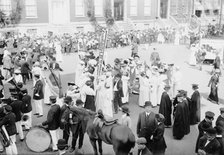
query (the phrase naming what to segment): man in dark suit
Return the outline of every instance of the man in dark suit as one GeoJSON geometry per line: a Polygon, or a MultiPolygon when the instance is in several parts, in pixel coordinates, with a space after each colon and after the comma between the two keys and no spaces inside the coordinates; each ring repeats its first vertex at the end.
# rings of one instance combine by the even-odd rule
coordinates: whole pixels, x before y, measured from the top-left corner
{"type": "Polygon", "coordinates": [[[151,111],[152,105],[150,101],[146,101],[148,102],[145,102],[145,111],[139,114],[139,116],[137,124],[137,134],[139,138],[142,137],[144,137],[146,140],[147,141],[146,146],[151,152],[152,150],[152,142],[151,137],[156,128],[157,124],[157,122],[155,118],[155,113],[154,113],[151,111]]]}
{"type": "Polygon", "coordinates": [[[220,147],[221,147],[219,142],[216,138],[216,130],[213,128],[209,128],[208,130],[207,128],[206,135],[200,138],[199,141],[198,145],[199,147],[198,152],[199,154],[203,154],[208,155],[208,154],[215,155],[219,155],[220,151],[220,147]]]}
{"type": "Polygon", "coordinates": [[[34,103],[36,112],[34,115],[38,115],[38,117],[42,117],[43,115],[43,110],[42,101],[44,97],[43,88],[43,84],[41,80],[40,79],[40,75],[36,74],[34,76],[36,82],[34,87],[33,96],[34,103]]]}
{"type": "Polygon", "coordinates": [[[63,138],[65,141],[67,145],[68,143],[68,141],[70,133],[70,127],[71,127],[69,123],[69,119],[70,107],[72,103],[72,98],[70,96],[66,96],[64,99],[64,104],[61,108],[60,121],[60,127],[63,131],[63,138]]]}
{"type": "Polygon", "coordinates": [[[57,145],[57,144],[59,137],[58,129],[60,125],[60,106],[54,103],[56,103],[56,96],[50,96],[50,101],[52,105],[51,106],[50,110],[48,111],[47,120],[42,123],[43,126],[48,125],[48,129],[50,133],[52,140],[52,149],[53,151],[57,151],[58,150],[57,145]]]}
{"type": "Polygon", "coordinates": [[[205,119],[199,123],[198,127],[199,133],[196,144],[196,147],[195,152],[198,153],[199,143],[200,138],[204,136],[204,134],[207,130],[208,129],[212,127],[212,121],[214,120],[214,116],[215,114],[213,112],[209,111],[208,110],[205,114],[205,119]]]}
{"type": "Polygon", "coordinates": [[[221,127],[223,131],[223,136],[224,134],[224,108],[220,108],[220,113],[221,113],[218,117],[216,121],[216,126],[220,126],[221,127]]]}
{"type": "Polygon", "coordinates": [[[23,83],[26,84],[26,80],[28,79],[29,81],[29,73],[31,70],[29,66],[29,65],[25,59],[25,57],[22,57],[21,62],[21,72],[23,80],[23,83]]]}
{"type": "Polygon", "coordinates": [[[193,91],[194,91],[191,97],[191,102],[189,103],[190,115],[190,124],[193,125],[198,123],[199,122],[200,122],[201,109],[200,108],[200,94],[198,90],[198,86],[197,84],[193,84],[192,87],[193,91]]]}
{"type": "Polygon", "coordinates": [[[0,122],[0,126],[3,130],[4,127],[6,131],[11,140],[9,146],[4,148],[6,149],[6,154],[18,154],[17,148],[15,143],[16,141],[16,126],[15,121],[16,123],[16,117],[14,113],[12,111],[12,107],[8,105],[5,105],[4,107],[4,111],[5,115],[3,119],[0,122]]]}
{"type": "Polygon", "coordinates": [[[114,105],[114,109],[115,113],[118,113],[119,108],[121,108],[122,104],[122,97],[124,96],[123,93],[123,84],[121,78],[121,74],[116,74],[118,75],[115,75],[114,83],[113,84],[114,88],[113,89],[114,93],[114,97],[113,101],[114,105]]]}
{"type": "Polygon", "coordinates": [[[219,155],[224,155],[224,136],[223,135],[224,131],[223,131],[221,126],[215,126],[217,127],[213,127],[215,128],[217,133],[216,138],[219,142],[220,144],[220,150],[219,155]]]}
{"type": "Polygon", "coordinates": [[[12,104],[11,102],[12,112],[15,114],[16,118],[16,125],[17,131],[19,134],[20,140],[22,141],[24,140],[24,136],[22,128],[21,120],[22,114],[21,110],[22,108],[22,101],[18,100],[18,95],[15,91],[14,93],[11,93],[12,104]]]}
{"type": "Polygon", "coordinates": [[[23,113],[24,117],[27,116],[26,120],[22,120],[23,122],[24,127],[25,125],[25,130],[29,130],[31,128],[32,124],[32,117],[31,113],[32,113],[31,96],[28,93],[27,89],[26,88],[22,88],[21,91],[23,95],[22,99],[22,103],[21,112],[23,113]]]}

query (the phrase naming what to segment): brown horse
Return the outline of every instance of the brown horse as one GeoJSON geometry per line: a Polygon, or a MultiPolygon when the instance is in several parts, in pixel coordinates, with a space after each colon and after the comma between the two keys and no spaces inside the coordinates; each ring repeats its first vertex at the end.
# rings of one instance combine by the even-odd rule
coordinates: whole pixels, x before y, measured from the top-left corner
{"type": "Polygon", "coordinates": [[[86,131],[89,137],[91,143],[93,147],[95,155],[98,155],[97,143],[95,142],[98,142],[99,150],[99,154],[102,155],[103,150],[102,149],[102,141],[106,143],[106,144],[113,145],[113,149],[116,155],[128,155],[130,151],[135,145],[135,137],[131,129],[126,126],[121,125],[117,123],[116,123],[109,125],[105,125],[102,121],[102,126],[99,126],[94,123],[96,118],[95,115],[96,113],[88,111],[83,109],[81,110],[77,108],[76,108],[71,107],[71,111],[78,113],[87,123],[86,131]]]}

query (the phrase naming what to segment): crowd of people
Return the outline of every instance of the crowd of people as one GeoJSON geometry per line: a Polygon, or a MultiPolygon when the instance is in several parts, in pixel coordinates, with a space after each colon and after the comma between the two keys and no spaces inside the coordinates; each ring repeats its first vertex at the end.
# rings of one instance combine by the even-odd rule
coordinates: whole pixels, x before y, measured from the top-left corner
{"type": "MultiPolygon", "coordinates": [[[[52,106],[48,112],[46,121],[37,125],[46,126],[51,136],[52,142],[52,151],[59,151],[60,155],[65,153],[68,146],[70,130],[72,134],[72,140],[69,151],[71,153],[77,149],[80,151],[83,145],[84,136],[86,129],[86,120],[71,111],[70,108],[74,107],[91,111],[96,112],[96,116],[100,119],[106,119],[113,118],[119,111],[123,111],[119,123],[132,128],[132,120],[129,109],[130,94],[138,99],[136,104],[140,107],[146,109],[139,116],[137,124],[137,134],[138,154],[165,154],[167,146],[164,137],[165,128],[173,127],[173,137],[179,140],[190,133],[190,126],[199,123],[199,135],[196,147],[196,152],[201,155],[209,154],[224,154],[223,149],[224,144],[222,137],[224,129],[224,123],[223,119],[224,110],[220,108],[221,114],[214,129],[210,124],[214,117],[214,113],[208,111],[204,120],[201,120],[200,95],[197,84],[192,84],[193,94],[189,98],[186,91],[181,89],[182,72],[180,67],[173,64],[166,64],[161,61],[157,49],[154,48],[150,58],[150,63],[143,62],[138,54],[138,43],[151,43],[155,41],[162,43],[166,42],[178,45],[182,35],[186,40],[187,35],[184,34],[184,30],[180,31],[175,31],[175,29],[149,29],[151,30],[115,33],[108,42],[107,47],[115,47],[131,45],[132,49],[131,57],[124,59],[116,58],[113,65],[103,61],[101,71],[99,71],[100,62],[98,57],[96,57],[92,49],[97,49],[99,43],[98,34],[90,33],[85,34],[81,33],[73,37],[69,35],[65,35],[62,37],[45,37],[34,40],[28,37],[24,37],[5,42],[0,42],[3,47],[3,63],[2,72],[0,78],[2,105],[0,112],[1,117],[0,126],[9,139],[9,144],[5,146],[7,155],[14,154],[18,154],[16,143],[16,134],[19,133],[19,140],[24,141],[23,125],[26,131],[30,130],[34,124],[32,124],[32,114],[40,118],[44,115],[43,108],[43,104],[52,106]],[[70,53],[73,49],[77,50],[79,55],[78,65],[76,69],[74,81],[69,81],[67,90],[63,93],[61,77],[61,73],[63,70],[59,65],[62,61],[62,53],[70,53]],[[5,94],[4,87],[6,83],[10,83],[10,98],[4,98],[5,94]],[[33,81],[33,91],[26,89],[27,81],[33,81]],[[14,47],[21,46],[19,52],[15,52],[10,48],[10,44],[14,47]],[[158,113],[154,113],[152,109],[159,107],[158,113]],[[59,127],[63,133],[63,137],[59,137],[59,127]],[[76,147],[76,142],[79,137],[78,147],[76,147]]],[[[217,86],[219,71],[216,64],[209,86],[211,85],[211,92],[208,99],[218,104],[217,86]]]]}

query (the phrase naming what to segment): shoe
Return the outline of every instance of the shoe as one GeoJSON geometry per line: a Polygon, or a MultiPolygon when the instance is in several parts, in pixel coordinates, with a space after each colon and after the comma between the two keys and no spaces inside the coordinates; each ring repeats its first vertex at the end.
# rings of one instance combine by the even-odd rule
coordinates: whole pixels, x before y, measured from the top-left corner
{"type": "Polygon", "coordinates": [[[69,153],[71,153],[75,151],[74,147],[73,149],[72,147],[69,151],[69,153]]]}
{"type": "Polygon", "coordinates": [[[43,115],[39,115],[37,116],[38,118],[43,117],[43,115]]]}
{"type": "Polygon", "coordinates": [[[59,150],[52,150],[52,152],[57,152],[59,150]]]}
{"type": "Polygon", "coordinates": [[[39,115],[39,113],[35,113],[32,115],[39,115]]]}

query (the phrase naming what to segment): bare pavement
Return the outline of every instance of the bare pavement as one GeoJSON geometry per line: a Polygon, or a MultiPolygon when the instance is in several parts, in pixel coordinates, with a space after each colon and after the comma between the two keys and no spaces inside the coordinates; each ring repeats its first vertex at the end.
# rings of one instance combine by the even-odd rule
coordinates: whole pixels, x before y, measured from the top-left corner
{"type": "MultiPolygon", "coordinates": [[[[157,44],[150,46],[149,50],[145,50],[144,46],[141,45],[139,48],[139,54],[141,59],[149,63],[150,53],[155,47],[161,58],[161,61],[165,63],[173,63],[179,66],[183,75],[183,78],[181,82],[182,88],[183,89],[188,91],[188,96],[192,95],[191,83],[199,83],[199,90],[201,94],[201,117],[203,120],[205,111],[209,110],[215,112],[215,121],[219,114],[219,108],[224,106],[224,78],[220,76],[220,83],[218,92],[220,100],[220,105],[213,104],[206,99],[209,94],[211,88],[207,87],[210,77],[209,73],[213,67],[208,65],[203,65],[203,70],[199,72],[198,68],[189,66],[187,62],[189,58],[190,52],[186,47],[182,45],[178,46],[168,44],[160,45],[157,44]]],[[[198,134],[197,124],[193,126],[191,126],[191,130],[190,134],[186,136],[181,140],[175,140],[172,135],[172,128],[165,128],[165,138],[167,145],[166,155],[193,155],[198,134]]],[[[77,53],[73,54],[63,56],[63,61],[60,66],[64,69],[62,76],[63,89],[66,90],[68,81],[75,81],[75,70],[77,63],[78,58],[77,53]]],[[[137,105],[138,96],[130,95],[130,101],[128,106],[131,112],[130,114],[133,122],[132,129],[133,132],[136,136],[136,126],[139,113],[144,110],[137,105]]],[[[107,62],[113,65],[114,58],[126,58],[130,57],[131,53],[130,47],[124,47],[126,48],[110,49],[106,50],[108,59],[107,62]]],[[[35,153],[29,150],[26,145],[24,141],[20,142],[17,135],[17,143],[18,153],[22,155],[52,154],[53,155],[57,153],[48,151],[41,153],[35,153]]],[[[85,134],[84,143],[82,150],[85,154],[93,154],[93,150],[88,138],[88,134],[85,134]]],[[[38,118],[32,114],[33,120],[33,126],[42,123],[45,119],[50,106],[44,105],[44,117],[38,118]]],[[[112,146],[103,143],[103,154],[114,154],[112,146]]],[[[32,83],[30,80],[25,87],[28,88],[29,93],[32,94],[32,83]]],[[[118,118],[122,115],[120,111],[114,118],[118,118]]],[[[158,107],[153,109],[154,112],[158,113],[158,107]]],[[[137,154],[137,145],[134,150],[134,154],[137,154]]],[[[62,133],[60,129],[60,137],[62,137],[62,133]]],[[[71,140],[71,134],[70,136],[70,142],[71,140]]]]}

